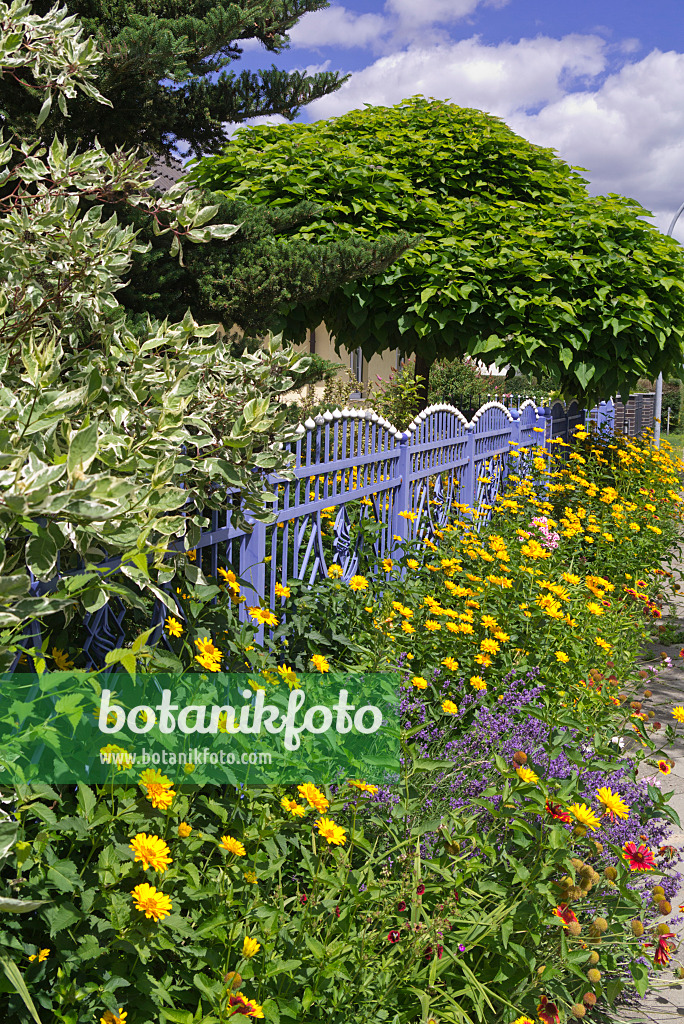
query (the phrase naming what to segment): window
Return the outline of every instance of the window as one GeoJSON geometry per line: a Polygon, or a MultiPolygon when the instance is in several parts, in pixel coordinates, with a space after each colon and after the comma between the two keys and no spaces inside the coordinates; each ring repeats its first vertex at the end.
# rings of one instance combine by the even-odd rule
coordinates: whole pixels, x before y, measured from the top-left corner
{"type": "Polygon", "coordinates": [[[363,361],[362,350],[360,347],[350,352],[350,368],[353,379],[359,384],[359,388],[349,396],[353,399],[360,399],[362,396],[363,372],[363,361]]]}
{"type": "Polygon", "coordinates": [[[316,335],[315,328],[309,330],[309,351],[311,355],[315,354],[316,350],[316,335]]]}

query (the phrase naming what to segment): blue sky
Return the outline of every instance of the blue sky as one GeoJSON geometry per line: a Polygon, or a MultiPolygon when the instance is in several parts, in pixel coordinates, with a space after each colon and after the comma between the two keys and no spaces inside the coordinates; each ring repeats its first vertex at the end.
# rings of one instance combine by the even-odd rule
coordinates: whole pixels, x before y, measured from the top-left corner
{"type": "MultiPolygon", "coordinates": [[[[518,133],[538,144],[552,147],[571,165],[585,167],[593,193],[616,192],[633,197],[654,213],[654,221],[665,231],[675,210],[684,200],[684,0],[432,0],[333,0],[329,8],[304,16],[291,32],[291,47],[276,58],[266,53],[258,42],[248,43],[235,71],[275,65],[287,69],[352,71],[352,79],[338,92],[308,105],[298,120],[307,121],[333,117],[368,103],[391,105],[418,92],[498,114],[518,133]]],[[[684,214],[675,233],[684,243],[684,214]]]]}

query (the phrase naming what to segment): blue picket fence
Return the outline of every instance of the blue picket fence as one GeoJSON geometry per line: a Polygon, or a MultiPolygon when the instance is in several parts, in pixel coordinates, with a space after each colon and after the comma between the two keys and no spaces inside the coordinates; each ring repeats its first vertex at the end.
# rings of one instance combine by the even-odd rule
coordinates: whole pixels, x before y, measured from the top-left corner
{"type": "MultiPolygon", "coordinates": [[[[276,586],[294,578],[311,583],[327,575],[331,563],[341,566],[343,580],[355,574],[361,555],[359,520],[366,518],[374,522],[373,554],[378,563],[386,556],[396,557],[408,541],[429,537],[449,520],[458,506],[467,508],[477,528],[488,519],[511,463],[511,452],[523,449],[542,455],[551,437],[569,441],[576,426],[586,423],[586,413],[575,403],[542,407],[527,399],[516,409],[491,401],[480,408],[469,422],[456,407],[444,404],[431,406],[419,414],[404,432],[370,410],[349,409],[327,412],[298,426],[299,439],[291,446],[295,464],[293,481],[272,478],[275,520],[268,524],[255,521],[247,531],[231,525],[232,497],[227,494],[225,509],[209,512],[210,523],[196,546],[195,563],[205,576],[217,577],[219,569],[232,569],[244,582],[242,616],[250,605],[265,604],[276,610],[283,600],[276,596],[276,586]]],[[[115,597],[83,621],[86,637],[83,649],[90,666],[102,666],[106,652],[125,643],[125,606],[115,597]]],[[[598,425],[614,425],[613,400],[598,405],[588,417],[598,425]]],[[[149,642],[160,640],[169,609],[157,600],[150,625],[156,628],[149,642]]],[[[25,639],[40,648],[40,628],[33,622],[25,639]]],[[[32,579],[33,592],[42,591],[51,585],[32,579]]],[[[166,593],[175,601],[175,588],[164,586],[166,593]]]]}

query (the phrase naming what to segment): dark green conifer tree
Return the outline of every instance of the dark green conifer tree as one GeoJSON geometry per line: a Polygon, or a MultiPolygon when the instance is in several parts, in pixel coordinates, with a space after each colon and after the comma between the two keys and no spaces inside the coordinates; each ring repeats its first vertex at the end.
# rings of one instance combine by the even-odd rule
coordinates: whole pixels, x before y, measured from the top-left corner
{"type": "MultiPolygon", "coordinates": [[[[91,147],[96,138],[107,149],[139,147],[141,154],[167,164],[177,152],[199,155],[220,151],[229,139],[227,124],[276,113],[292,121],[306,104],[338,89],[348,77],[332,71],[310,75],[276,69],[236,74],[229,68],[242,54],[241,42],[258,39],[269,54],[279,54],[288,44],[288,32],[305,13],[328,7],[328,0],[63,0],[63,5],[75,16],[107,55],[94,84],[113,104],[109,109],[80,93],[70,102],[68,118],[55,109],[38,132],[48,144],[55,133],[73,146],[91,147]]],[[[155,240],[147,222],[140,224],[142,240],[153,241],[152,253],[136,257],[130,284],[120,298],[135,316],[179,317],[190,307],[199,319],[239,324],[248,334],[278,328],[280,306],[324,296],[336,286],[383,270],[409,246],[410,238],[406,233],[377,239],[331,239],[321,244],[288,238],[302,222],[313,218],[315,207],[309,202],[285,213],[255,205],[223,202],[217,219],[243,226],[228,242],[187,248],[186,268],[181,268],[155,240]]],[[[41,105],[38,96],[0,81],[0,120],[12,133],[28,139],[36,136],[36,118],[41,105]]],[[[33,12],[45,15],[55,0],[32,0],[33,12]]]]}

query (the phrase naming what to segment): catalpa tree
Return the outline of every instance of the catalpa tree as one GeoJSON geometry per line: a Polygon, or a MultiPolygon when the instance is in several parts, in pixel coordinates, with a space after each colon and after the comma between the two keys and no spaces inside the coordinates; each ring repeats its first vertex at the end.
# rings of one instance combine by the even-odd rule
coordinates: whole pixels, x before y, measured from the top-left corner
{"type": "Polygon", "coordinates": [[[374,239],[406,230],[420,239],[382,273],[339,286],[325,300],[282,304],[280,321],[288,338],[301,342],[307,327],[324,319],[340,347],[362,347],[365,357],[395,346],[405,355],[416,353],[416,371],[427,378],[432,361],[470,355],[536,375],[551,373],[563,394],[588,400],[629,391],[640,377],[671,371],[681,365],[684,316],[684,256],[680,246],[643,219],[649,213],[633,200],[616,195],[591,197],[584,178],[549,150],[529,143],[509,129],[499,118],[450,103],[416,96],[390,108],[369,106],[325,122],[242,128],[221,154],[200,160],[190,174],[193,180],[228,197],[283,208],[310,199],[325,206],[323,215],[300,228],[298,236],[321,240],[351,233],[374,239]]]}

